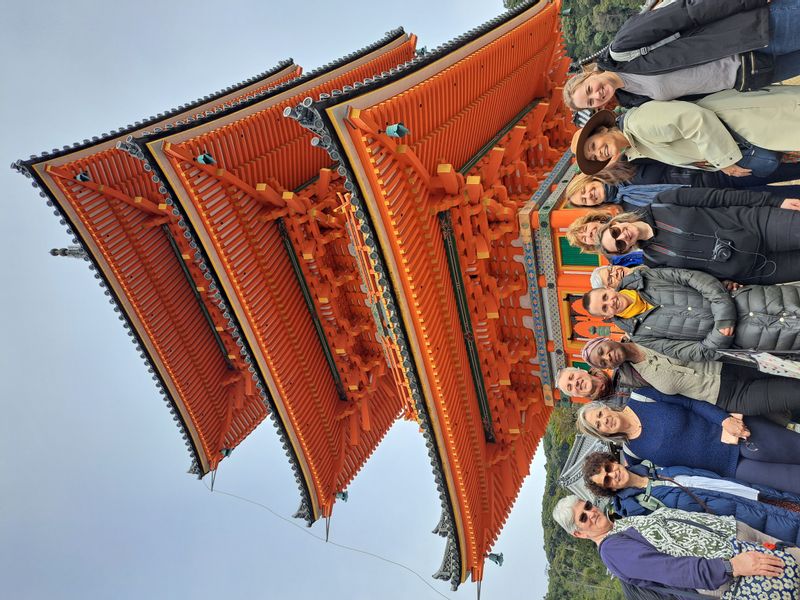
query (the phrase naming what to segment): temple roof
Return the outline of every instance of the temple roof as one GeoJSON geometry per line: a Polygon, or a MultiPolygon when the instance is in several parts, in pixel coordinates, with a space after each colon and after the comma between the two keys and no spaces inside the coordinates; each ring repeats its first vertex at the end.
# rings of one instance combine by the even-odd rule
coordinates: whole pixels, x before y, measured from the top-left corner
{"type": "MultiPolygon", "coordinates": [[[[345,177],[351,205],[365,235],[388,315],[397,328],[399,343],[427,442],[444,512],[435,532],[447,537],[445,557],[437,576],[457,586],[470,573],[475,581],[482,578],[483,559],[505,521],[547,419],[540,384],[522,368],[508,372],[510,354],[528,355],[533,334],[523,307],[506,297],[495,309],[490,296],[459,295],[465,281],[473,281],[464,257],[477,247],[464,247],[463,213],[444,210],[458,231],[447,251],[437,240],[451,225],[435,223],[437,193],[450,186],[442,202],[457,202],[461,195],[481,194],[507,176],[498,174],[491,148],[531,149],[532,169],[524,184],[532,187],[563,154],[548,147],[543,129],[555,132],[554,144],[566,145],[566,126],[556,81],[564,77],[569,62],[559,46],[557,4],[528,2],[387,73],[318,99],[309,98],[287,114],[318,135],[316,144],[327,151],[345,177]],[[500,336],[512,341],[499,361],[480,336],[497,336],[499,323],[507,324],[500,336]],[[410,131],[399,143],[389,138],[384,129],[399,122],[410,131]],[[524,391],[522,398],[506,391],[511,386],[524,391]],[[452,278],[452,292],[441,285],[452,278]],[[479,337],[476,350],[470,339],[479,337]]],[[[492,245],[504,258],[496,273],[512,287],[524,285],[524,269],[510,268],[521,254],[499,238],[516,226],[501,226],[492,245]]]]}
{"type": "MultiPolygon", "coordinates": [[[[365,59],[384,49],[390,52],[409,38],[399,29],[370,45],[300,77],[300,68],[285,60],[270,71],[192,103],[80,143],[14,163],[12,167],[31,178],[68,229],[87,250],[98,278],[125,324],[162,393],[170,404],[193,458],[191,471],[202,475],[211,469],[267,415],[268,389],[254,372],[240,324],[227,308],[227,299],[211,275],[195,241],[182,229],[182,220],[171,205],[170,193],[148,165],[136,156],[134,141],[147,132],[182,130],[244,109],[265,98],[293,89],[306,90],[315,83],[346,74],[350,63],[369,64],[365,59]],[[184,338],[182,351],[173,353],[176,333],[184,338]],[[153,314],[170,314],[172,321],[153,321],[153,314]],[[201,397],[217,403],[213,409],[206,400],[192,408],[201,397]],[[131,252],[137,253],[139,263],[130,263],[131,252]],[[190,340],[181,334],[183,330],[194,332],[190,340]],[[233,415],[228,407],[232,403],[239,407],[233,415]],[[195,354],[189,362],[178,357],[195,354]]],[[[302,476],[298,476],[304,516],[315,514],[302,476]]],[[[288,438],[283,438],[293,466],[299,464],[288,438]]]]}

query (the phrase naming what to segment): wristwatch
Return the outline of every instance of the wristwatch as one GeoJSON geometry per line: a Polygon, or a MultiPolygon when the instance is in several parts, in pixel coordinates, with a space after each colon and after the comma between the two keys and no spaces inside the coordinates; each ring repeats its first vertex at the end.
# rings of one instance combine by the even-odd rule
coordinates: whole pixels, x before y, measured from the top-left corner
{"type": "Polygon", "coordinates": [[[730,578],[734,577],[732,564],[730,560],[723,560],[723,563],[726,575],[730,578]]]}

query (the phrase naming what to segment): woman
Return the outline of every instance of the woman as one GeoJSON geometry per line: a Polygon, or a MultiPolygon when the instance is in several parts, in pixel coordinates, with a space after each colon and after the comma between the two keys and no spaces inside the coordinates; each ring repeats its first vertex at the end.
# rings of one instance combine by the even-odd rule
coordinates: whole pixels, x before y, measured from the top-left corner
{"type": "Polygon", "coordinates": [[[800,216],[795,199],[780,200],[781,209],[763,205],[777,203],[771,195],[741,190],[704,190],[689,188],[678,188],[660,193],[655,204],[639,208],[636,212],[623,213],[612,217],[609,213],[593,212],[583,217],[585,223],[598,223],[590,228],[582,227],[583,221],[568,229],[568,241],[574,240],[584,251],[591,251],[592,241],[596,241],[598,250],[608,256],[623,255],[635,250],[644,251],[644,265],[651,267],[672,267],[702,270],[718,278],[757,284],[774,284],[800,280],[800,216]]]}
{"type": "Polygon", "coordinates": [[[574,220],[567,229],[565,236],[568,242],[571,246],[579,248],[583,253],[596,253],[600,230],[612,219],[612,214],[605,211],[596,210],[588,212],[574,220]]]}
{"type": "MultiPolygon", "coordinates": [[[[604,204],[614,204],[619,206],[626,212],[631,212],[653,203],[661,192],[687,186],[679,184],[655,184],[639,185],[627,183],[621,183],[615,184],[604,181],[599,174],[594,176],[578,173],[570,182],[565,191],[565,196],[573,206],[582,207],[594,207],[604,204]]],[[[782,199],[800,197],[800,186],[794,185],[784,186],[759,186],[758,190],[770,193],[772,197],[770,200],[759,201],[759,206],[771,206],[780,207],[783,203],[782,199]]],[[[796,204],[800,208],[800,201],[796,204]]]]}
{"type": "Polygon", "coordinates": [[[599,402],[593,402],[583,405],[578,412],[577,427],[580,432],[603,441],[622,444],[624,453],[636,460],[646,459],[661,466],[684,466],[712,471],[720,476],[800,494],[800,436],[759,417],[738,418],[713,405],[684,397],[664,395],[652,388],[645,387],[631,393],[629,403],[623,408],[613,408],[599,402]]]}
{"type": "Polygon", "coordinates": [[[692,399],[710,403],[730,413],[739,413],[747,415],[765,415],[773,413],[800,413],[800,396],[797,392],[800,380],[763,373],[757,369],[730,363],[683,360],[667,356],[633,342],[619,342],[607,337],[600,337],[587,342],[581,352],[582,359],[594,369],[621,369],[624,380],[635,387],[650,386],[665,394],[679,394],[692,399]]]}
{"type": "Polygon", "coordinates": [[[647,515],[622,518],[613,522],[591,503],[570,495],[558,501],[552,512],[553,519],[571,536],[592,541],[597,545],[601,559],[611,573],[625,583],[674,594],[679,597],[697,597],[686,590],[712,591],[714,597],[746,599],[795,600],[799,591],[797,563],[800,559],[800,551],[793,547],[778,547],[779,541],[731,517],[694,513],[668,508],[660,508],[647,515]]]}
{"type": "Polygon", "coordinates": [[[706,0],[701,3],[677,2],[655,3],[656,10],[648,8],[628,19],[619,29],[609,47],[601,53],[597,64],[569,80],[564,87],[564,100],[573,110],[603,107],[613,99],[624,106],[636,106],[651,99],[660,100],[701,97],[721,90],[734,89],[742,91],[755,89],[790,78],[800,73],[800,63],[795,53],[800,50],[800,38],[796,37],[798,3],[793,0],[758,0],[746,2],[731,2],[727,0],[706,0]]]}
{"type": "Polygon", "coordinates": [[[584,481],[590,492],[599,498],[611,498],[614,513],[624,517],[648,514],[657,508],[665,506],[687,511],[733,516],[739,521],[778,539],[796,545],[800,543],[800,495],[787,493],[765,486],[748,486],[734,480],[721,477],[713,472],[685,467],[655,467],[643,464],[625,467],[611,453],[595,452],[586,457],[583,466],[584,481]]]}
{"type": "Polygon", "coordinates": [[[677,101],[667,102],[650,102],[629,110],[618,118],[612,111],[602,110],[591,117],[583,128],[575,133],[571,146],[581,172],[591,175],[623,158],[630,160],[648,158],[672,165],[714,171],[719,170],[734,176],[771,174],[779,165],[781,152],[800,150],[800,88],[793,86],[775,86],[746,94],[729,91],[713,94],[695,103],[677,101]]]}

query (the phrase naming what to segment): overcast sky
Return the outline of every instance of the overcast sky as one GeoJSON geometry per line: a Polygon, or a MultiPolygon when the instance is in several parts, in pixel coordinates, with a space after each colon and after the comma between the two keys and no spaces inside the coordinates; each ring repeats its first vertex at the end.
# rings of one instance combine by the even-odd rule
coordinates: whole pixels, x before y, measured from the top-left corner
{"type": "MultiPolygon", "coordinates": [[[[12,161],[96,135],[193,100],[268,69],[288,56],[307,71],[367,45],[398,25],[419,36],[418,45],[431,48],[501,13],[502,0],[349,0],[345,2],[94,1],[46,2],[0,0],[3,15],[0,27],[0,179],[3,195],[0,235],[4,250],[0,304],[4,343],[0,344],[0,490],[0,590],[9,599],[98,598],[227,598],[433,599],[442,597],[404,569],[323,543],[307,535],[325,536],[322,521],[305,532],[271,515],[266,509],[206,490],[204,483],[185,473],[190,461],[179,432],[129,339],[85,262],[48,255],[49,248],[69,245],[70,238],[28,180],[6,168],[12,161]]],[[[441,511],[424,443],[415,424],[398,422],[350,487],[350,502],[335,505],[330,539],[407,565],[447,598],[475,598],[475,586],[467,581],[456,594],[429,576],[438,569],[444,548],[443,539],[431,534],[441,511]]],[[[484,600],[542,598],[546,585],[540,514],[544,460],[540,451],[495,550],[505,552],[503,568],[487,563],[482,594],[484,600]]],[[[220,466],[216,488],[268,506],[281,516],[291,516],[299,502],[297,488],[272,426],[266,421],[220,466]]]]}

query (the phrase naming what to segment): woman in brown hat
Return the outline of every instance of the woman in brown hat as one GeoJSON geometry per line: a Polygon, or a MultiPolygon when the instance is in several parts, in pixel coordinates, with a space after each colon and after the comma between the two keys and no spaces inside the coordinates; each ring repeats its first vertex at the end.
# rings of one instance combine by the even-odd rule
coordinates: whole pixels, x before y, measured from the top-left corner
{"type": "Polygon", "coordinates": [[[743,94],[730,90],[713,94],[695,103],[678,101],[664,102],[648,102],[617,117],[612,111],[600,110],[573,137],[571,149],[576,154],[579,168],[590,176],[624,157],[629,161],[647,157],[671,165],[692,167],[708,170],[720,170],[729,175],[742,176],[751,174],[765,176],[778,167],[782,152],[800,150],[800,90],[793,86],[777,86],[743,94]]]}

